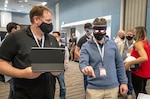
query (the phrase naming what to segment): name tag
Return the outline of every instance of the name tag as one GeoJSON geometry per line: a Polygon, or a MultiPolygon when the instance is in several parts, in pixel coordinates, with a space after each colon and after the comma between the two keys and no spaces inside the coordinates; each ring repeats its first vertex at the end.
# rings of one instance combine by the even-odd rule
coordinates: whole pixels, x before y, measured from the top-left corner
{"type": "Polygon", "coordinates": [[[99,68],[100,72],[100,76],[102,77],[106,77],[107,73],[106,75],[106,69],[102,67],[99,68]]]}

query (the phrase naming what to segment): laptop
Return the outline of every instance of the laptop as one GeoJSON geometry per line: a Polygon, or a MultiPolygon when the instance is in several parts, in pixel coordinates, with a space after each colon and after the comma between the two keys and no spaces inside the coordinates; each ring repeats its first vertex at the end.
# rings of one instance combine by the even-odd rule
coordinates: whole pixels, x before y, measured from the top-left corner
{"type": "Polygon", "coordinates": [[[64,62],[65,48],[60,48],[46,47],[42,48],[36,47],[32,47],[31,50],[30,58],[31,62],[32,71],[35,72],[53,72],[53,71],[55,72],[64,71],[64,62]]]}

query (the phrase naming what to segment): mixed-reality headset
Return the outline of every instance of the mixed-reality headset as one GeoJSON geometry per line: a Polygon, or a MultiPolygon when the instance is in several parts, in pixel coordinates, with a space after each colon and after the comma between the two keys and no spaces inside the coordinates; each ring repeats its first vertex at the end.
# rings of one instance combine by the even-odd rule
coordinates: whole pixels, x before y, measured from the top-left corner
{"type": "Polygon", "coordinates": [[[105,32],[107,26],[105,25],[95,25],[93,26],[94,32],[100,32],[101,33],[105,32]]]}

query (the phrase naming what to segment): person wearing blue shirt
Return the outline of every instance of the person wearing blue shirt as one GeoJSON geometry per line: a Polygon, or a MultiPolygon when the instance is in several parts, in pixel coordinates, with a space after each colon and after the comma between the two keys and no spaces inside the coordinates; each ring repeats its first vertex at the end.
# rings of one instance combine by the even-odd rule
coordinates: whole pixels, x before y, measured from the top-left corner
{"type": "Polygon", "coordinates": [[[106,33],[107,23],[106,19],[102,18],[96,18],[93,22],[93,37],[89,39],[86,43],[84,43],[81,49],[80,56],[79,65],[80,69],[83,74],[87,75],[88,83],[86,91],[86,99],[117,99],[118,97],[118,90],[120,90],[120,93],[123,94],[127,94],[128,89],[126,75],[123,61],[118,49],[118,48],[115,42],[106,37],[105,38],[106,33]],[[118,78],[117,76],[118,74],[118,78]]]}

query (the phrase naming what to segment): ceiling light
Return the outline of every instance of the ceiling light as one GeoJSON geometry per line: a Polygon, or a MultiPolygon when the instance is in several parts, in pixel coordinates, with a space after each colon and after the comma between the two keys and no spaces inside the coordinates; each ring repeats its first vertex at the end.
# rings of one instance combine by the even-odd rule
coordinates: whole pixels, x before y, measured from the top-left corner
{"type": "Polygon", "coordinates": [[[28,0],[24,0],[24,2],[28,2],[28,0]]]}
{"type": "Polygon", "coordinates": [[[6,9],[7,5],[7,4],[5,4],[4,6],[6,9]]]}
{"type": "Polygon", "coordinates": [[[24,7],[24,5],[21,5],[21,7],[24,7]]]}
{"type": "Polygon", "coordinates": [[[8,0],[5,0],[5,4],[8,4],[8,0]]]}
{"type": "Polygon", "coordinates": [[[42,2],[42,4],[44,7],[47,3],[48,2],[42,2]]]}
{"type": "Polygon", "coordinates": [[[24,2],[22,0],[18,0],[19,3],[24,2]]]}

